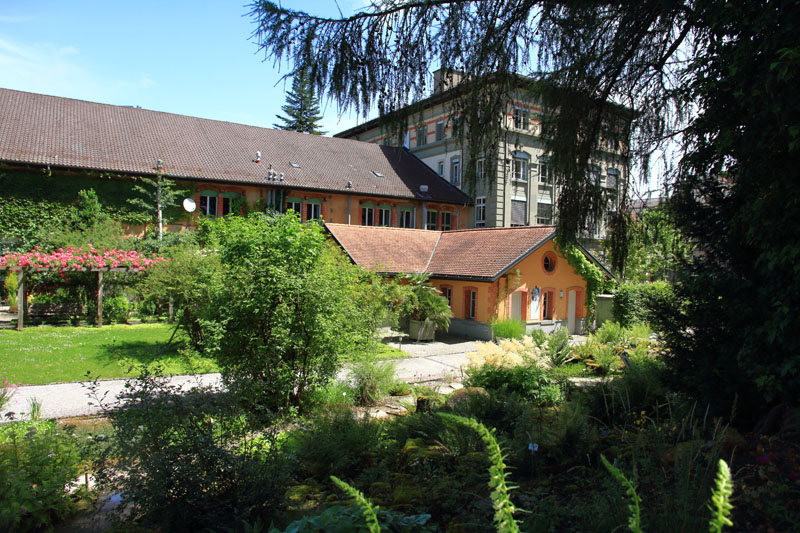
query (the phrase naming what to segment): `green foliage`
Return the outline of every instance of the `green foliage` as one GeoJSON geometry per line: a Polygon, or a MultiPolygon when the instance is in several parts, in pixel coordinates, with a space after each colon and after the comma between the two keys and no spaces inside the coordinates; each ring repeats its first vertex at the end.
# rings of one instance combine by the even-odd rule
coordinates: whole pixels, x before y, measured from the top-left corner
{"type": "Polygon", "coordinates": [[[412,319],[431,323],[437,330],[446,331],[449,327],[450,321],[453,315],[450,305],[445,297],[440,294],[437,289],[430,284],[429,280],[430,274],[406,274],[397,277],[408,280],[405,290],[399,289],[402,299],[399,305],[402,314],[412,319]]]}
{"type": "Polygon", "coordinates": [[[155,222],[159,240],[163,235],[161,224],[169,223],[172,217],[165,217],[163,213],[175,214],[175,207],[179,205],[180,199],[189,191],[181,189],[177,189],[174,181],[165,177],[162,171],[158,170],[154,179],[145,179],[141,180],[142,185],[134,185],[132,191],[137,195],[127,199],[128,203],[149,216],[150,220],[155,222]]]}
{"type": "Polygon", "coordinates": [[[126,296],[116,296],[103,300],[103,309],[104,321],[106,320],[110,323],[127,323],[130,312],[130,303],[126,296]]]}
{"type": "Polygon", "coordinates": [[[630,498],[630,502],[628,506],[629,513],[628,528],[633,533],[642,533],[640,522],[640,511],[639,506],[641,499],[638,495],[634,486],[619,469],[614,466],[601,454],[600,459],[605,467],[619,484],[625,488],[626,495],[630,498]]]}
{"type": "Polygon", "coordinates": [[[343,354],[364,352],[374,340],[376,328],[385,308],[384,294],[378,275],[363,270],[344,259],[340,250],[328,243],[322,228],[316,223],[301,223],[297,215],[271,216],[255,213],[246,217],[228,217],[204,222],[202,238],[208,249],[217,249],[223,267],[221,285],[208,304],[203,322],[204,348],[219,361],[226,384],[250,408],[271,410],[302,407],[308,395],[328,383],[338,369],[340,358],[343,354]]]}
{"type": "Polygon", "coordinates": [[[526,325],[522,320],[516,319],[493,319],[491,322],[492,331],[495,338],[499,338],[522,339],[526,332],[526,325]]]}
{"type": "Polygon", "coordinates": [[[360,491],[334,476],[330,476],[330,479],[344,492],[353,498],[358,507],[360,508],[367,526],[370,533],[379,533],[381,529],[376,514],[376,510],[360,491]]]}
{"type": "Polygon", "coordinates": [[[310,76],[308,70],[299,70],[294,73],[291,90],[286,95],[286,105],[282,106],[283,112],[288,116],[284,117],[277,114],[277,119],[282,120],[282,124],[273,124],[276,129],[287,130],[318,135],[323,135],[327,132],[321,131],[319,122],[323,119],[319,105],[319,100],[315,95],[313,81],[310,76]]]}
{"type": "Polygon", "coordinates": [[[90,394],[104,407],[113,427],[109,448],[95,459],[95,475],[102,490],[120,492],[125,495],[118,513],[134,512],[143,524],[159,527],[166,531],[225,530],[228,524],[269,516],[282,498],[286,476],[283,459],[278,460],[280,448],[275,429],[260,428],[256,436],[247,418],[230,398],[216,389],[200,386],[187,391],[161,377],[144,372],[139,378],[128,382],[124,392],[117,401],[109,405],[98,394],[97,381],[90,385],[90,394]]]}
{"type": "Polygon", "coordinates": [[[379,361],[369,356],[364,356],[357,360],[349,366],[349,377],[359,405],[364,406],[374,405],[384,399],[394,387],[396,382],[395,375],[395,364],[390,361],[379,361]]]}
{"type": "MultiPolygon", "coordinates": [[[[333,533],[360,533],[368,531],[367,526],[364,522],[361,508],[356,506],[344,507],[336,505],[328,508],[320,514],[313,516],[306,516],[291,523],[282,533],[320,532],[333,533]]],[[[413,515],[406,515],[392,510],[376,509],[375,513],[382,530],[397,533],[432,533],[438,530],[425,525],[431,516],[427,514],[413,515]]],[[[279,533],[278,529],[273,529],[269,533],[279,533]]]]}
{"type": "Polygon", "coordinates": [[[41,422],[13,422],[3,426],[0,432],[0,477],[4,480],[0,487],[0,528],[6,531],[33,531],[48,528],[74,514],[77,509],[77,502],[87,495],[81,491],[71,494],[65,489],[73,486],[73,482],[83,470],[82,457],[75,438],[69,431],[63,431],[52,421],[41,422]]]}
{"type": "Polygon", "coordinates": [[[602,325],[593,335],[593,339],[601,343],[617,344],[623,341],[625,337],[625,332],[623,326],[618,322],[605,321],[602,325]]]}
{"type": "Polygon", "coordinates": [[[439,413],[440,416],[449,421],[463,425],[472,429],[479,434],[485,445],[491,465],[489,469],[489,486],[492,490],[491,497],[493,506],[495,510],[494,521],[498,532],[503,533],[519,532],[518,523],[513,516],[516,509],[510,498],[509,492],[512,487],[507,485],[505,467],[502,450],[491,432],[482,424],[474,419],[466,418],[446,413],[439,413]]]}
{"type": "Polygon", "coordinates": [[[591,318],[594,316],[597,295],[609,291],[613,287],[614,281],[606,279],[606,275],[595,263],[591,261],[581,249],[576,245],[571,243],[565,244],[556,241],[556,248],[559,253],[567,258],[568,263],[573,269],[586,283],[586,289],[585,302],[587,309],[587,316],[591,318]]]}
{"type": "Polygon", "coordinates": [[[625,328],[637,322],[644,322],[650,324],[659,324],[658,315],[674,303],[673,286],[665,282],[655,282],[651,283],[628,283],[619,285],[614,292],[613,312],[615,320],[625,328]]]}
{"type": "Polygon", "coordinates": [[[536,346],[540,347],[544,346],[547,341],[548,337],[547,333],[539,327],[535,327],[529,332],[529,336],[533,339],[533,341],[536,345],[536,346]]]}
{"type": "Polygon", "coordinates": [[[478,367],[469,367],[466,374],[465,384],[470,387],[481,387],[489,391],[515,395],[536,405],[545,406],[559,405],[564,399],[564,392],[562,387],[552,379],[548,377],[546,371],[533,364],[524,364],[511,367],[500,366],[491,364],[485,364],[478,367]]]}
{"type": "Polygon", "coordinates": [[[5,271],[4,287],[8,296],[8,302],[9,306],[12,310],[16,310],[18,293],[18,274],[13,271],[5,271]]]}
{"type": "Polygon", "coordinates": [[[671,213],[665,205],[659,205],[654,208],[643,210],[635,220],[630,220],[627,225],[627,255],[623,258],[614,257],[615,250],[605,242],[612,264],[623,264],[621,276],[627,281],[636,282],[670,281],[680,266],[689,258],[693,247],[676,226],[671,213]]]}
{"type": "Polygon", "coordinates": [[[550,362],[554,366],[561,366],[572,361],[573,357],[569,343],[571,337],[567,329],[563,327],[559,327],[548,335],[546,354],[550,362]]]}
{"type": "Polygon", "coordinates": [[[293,432],[290,436],[288,446],[295,457],[301,470],[317,476],[335,475],[352,478],[362,469],[367,468],[375,462],[375,456],[381,445],[381,437],[383,430],[381,423],[364,416],[359,416],[347,405],[332,405],[320,409],[315,413],[308,426],[293,432]]]}
{"type": "Polygon", "coordinates": [[[709,529],[710,533],[721,533],[724,526],[733,526],[733,522],[730,519],[730,514],[733,508],[730,500],[733,493],[733,485],[731,473],[727,464],[723,459],[719,459],[717,477],[715,481],[715,485],[712,489],[711,502],[708,506],[712,513],[712,518],[709,523],[709,529]]]}

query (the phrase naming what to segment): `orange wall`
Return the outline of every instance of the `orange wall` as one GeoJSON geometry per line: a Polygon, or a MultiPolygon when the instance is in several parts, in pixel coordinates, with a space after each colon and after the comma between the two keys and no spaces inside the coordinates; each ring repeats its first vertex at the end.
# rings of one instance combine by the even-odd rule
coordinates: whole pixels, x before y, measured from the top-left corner
{"type": "Polygon", "coordinates": [[[567,320],[568,290],[575,290],[577,294],[576,307],[576,318],[586,318],[585,294],[586,284],[582,277],[576,273],[564,257],[557,255],[551,240],[521,262],[508,274],[503,276],[493,283],[444,280],[432,278],[432,284],[441,290],[445,287],[450,287],[452,291],[451,307],[455,318],[466,318],[465,310],[464,289],[468,287],[478,289],[478,301],[475,320],[488,323],[493,317],[506,318],[510,316],[512,292],[522,291],[523,318],[528,322],[540,321],[542,316],[530,317],[530,291],[538,287],[542,291],[552,291],[554,305],[551,320],[567,320]],[[544,255],[549,252],[556,256],[556,264],[554,270],[549,273],[544,270],[543,263],[544,255]],[[519,270],[519,279],[513,274],[514,270],[519,270]]]}

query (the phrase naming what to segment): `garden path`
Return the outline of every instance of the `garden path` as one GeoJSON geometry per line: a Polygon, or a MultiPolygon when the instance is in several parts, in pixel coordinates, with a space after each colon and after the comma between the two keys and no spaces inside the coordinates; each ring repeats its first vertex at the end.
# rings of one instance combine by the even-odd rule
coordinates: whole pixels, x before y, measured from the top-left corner
{"type": "MultiPolygon", "coordinates": [[[[475,350],[474,342],[455,337],[446,337],[439,341],[428,343],[403,343],[401,349],[409,353],[412,357],[394,360],[397,378],[412,383],[416,383],[439,380],[461,380],[461,366],[467,363],[466,353],[475,350]]],[[[19,387],[9,403],[5,407],[2,414],[13,411],[17,419],[26,418],[23,414],[29,412],[29,403],[33,398],[41,401],[41,418],[54,419],[98,415],[102,413],[100,407],[90,397],[86,382],[75,382],[19,387]]],[[[221,374],[213,373],[194,376],[174,376],[170,378],[172,383],[186,390],[199,383],[205,385],[221,385],[221,374]]],[[[109,403],[124,390],[126,379],[98,380],[98,393],[105,396],[109,403]]],[[[348,372],[346,365],[338,377],[346,378],[348,372]]],[[[396,347],[400,345],[389,343],[396,347]]]]}

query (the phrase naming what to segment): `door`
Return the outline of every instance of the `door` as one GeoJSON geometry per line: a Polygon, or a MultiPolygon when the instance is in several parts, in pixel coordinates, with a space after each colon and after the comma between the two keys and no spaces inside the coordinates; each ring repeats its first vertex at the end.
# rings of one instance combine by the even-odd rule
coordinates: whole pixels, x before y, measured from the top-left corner
{"type": "Polygon", "coordinates": [[[571,334],[576,334],[576,307],[577,295],[575,290],[568,290],[568,329],[571,334]]]}
{"type": "Polygon", "coordinates": [[[522,291],[517,291],[511,294],[511,318],[517,320],[522,320],[522,291]]]}

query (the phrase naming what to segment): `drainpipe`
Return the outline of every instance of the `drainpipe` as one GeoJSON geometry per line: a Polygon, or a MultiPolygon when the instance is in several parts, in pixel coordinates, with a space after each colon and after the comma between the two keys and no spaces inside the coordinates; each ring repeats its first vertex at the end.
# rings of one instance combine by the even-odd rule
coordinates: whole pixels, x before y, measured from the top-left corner
{"type": "Polygon", "coordinates": [[[347,197],[347,224],[350,225],[351,223],[351,197],[349,194],[347,197]]]}
{"type": "Polygon", "coordinates": [[[423,201],[422,206],[422,220],[421,229],[427,229],[427,203],[423,201]]]}

